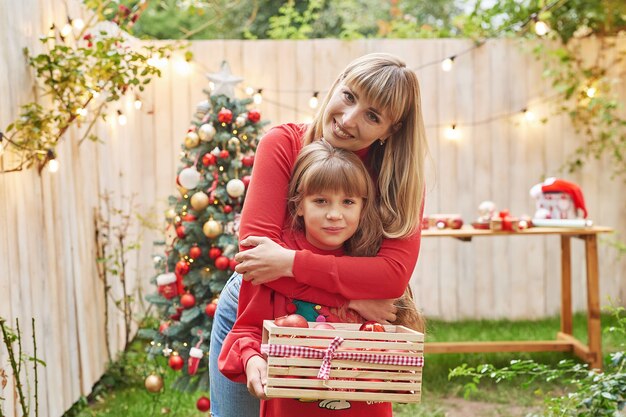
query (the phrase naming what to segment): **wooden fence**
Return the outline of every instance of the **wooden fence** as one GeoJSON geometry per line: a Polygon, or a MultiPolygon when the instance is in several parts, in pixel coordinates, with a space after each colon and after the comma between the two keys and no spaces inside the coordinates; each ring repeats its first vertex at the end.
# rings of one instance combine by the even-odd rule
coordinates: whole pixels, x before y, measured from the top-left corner
{"type": "MultiPolygon", "coordinates": [[[[126,127],[111,121],[96,128],[104,143],[78,145],[79,130],[68,132],[57,152],[61,168],[56,174],[27,171],[0,175],[0,316],[12,323],[18,317],[25,334],[24,351],[32,353],[30,318],[35,317],[39,354],[48,365],[40,370],[40,415],[60,415],[81,395],[87,394],[105,369],[106,361],[103,287],[97,276],[94,211],[100,204],[99,195],[111,190],[116,206],[123,205],[123,197],[138,194],[136,212],[162,220],[168,195],[176,193],[174,181],[181,143],[197,103],[205,98],[201,90],[209,85],[204,74],[218,71],[222,59],[228,61],[234,74],[244,78],[237,95],[243,96],[246,85],[262,90],[263,102],[257,106],[265,119],[275,124],[290,121],[307,121],[313,114],[308,101],[316,90],[321,98],[337,74],[352,59],[367,52],[382,51],[397,54],[418,74],[431,153],[426,213],[460,213],[468,223],[476,216],[478,203],[488,199],[516,214],[532,214],[534,207],[527,190],[545,175],[563,176],[582,185],[591,218],[598,224],[612,227],[625,238],[623,180],[613,179],[606,161],[593,161],[577,174],[565,176],[557,169],[584,138],[577,134],[566,117],[552,115],[556,105],[550,84],[541,78],[542,66],[512,40],[490,41],[478,48],[464,40],[365,40],[359,41],[315,40],[311,41],[207,41],[191,43],[195,58],[188,74],[177,58],[170,60],[159,79],[142,94],[143,109],[133,110],[131,96],[118,108],[129,116],[126,127]],[[546,124],[524,121],[519,114],[526,107],[539,117],[548,117],[546,124]],[[458,141],[444,139],[443,128],[455,123],[462,134],[458,141]],[[457,55],[453,71],[443,73],[438,62],[450,55],[457,55]]],[[[536,318],[558,313],[560,251],[554,237],[531,239],[489,239],[468,244],[440,239],[425,239],[412,283],[418,304],[428,316],[455,319],[474,317],[536,318]]],[[[0,4],[0,124],[3,128],[19,114],[19,106],[32,100],[32,80],[22,54],[23,46],[37,50],[37,38],[54,22],[62,26],[68,13],[75,17],[81,14],[76,1],[67,1],[67,12],[54,0],[31,0],[0,4]]],[[[614,237],[606,237],[600,245],[601,302],[606,305],[610,296],[623,305],[626,298],[626,261],[606,242],[614,237]]],[[[152,291],[148,282],[153,273],[152,258],[162,250],[152,244],[162,236],[158,232],[133,228],[130,239],[143,241],[142,249],[132,253],[130,287],[152,291]]],[[[574,309],[585,309],[583,245],[573,245],[574,309]]],[[[108,326],[109,342],[115,351],[123,345],[122,316],[114,313],[108,326]]],[[[626,74],[615,72],[615,91],[623,104],[626,97],[626,74]]],[[[594,59],[600,43],[590,39],[581,43],[586,59],[594,59]]],[[[5,398],[4,411],[11,415],[15,401],[11,384],[0,393],[5,398]]],[[[0,349],[0,369],[7,369],[7,352],[0,349]]],[[[611,53],[626,49],[626,39],[621,38],[611,53]]],[[[0,167],[8,167],[7,156],[0,160],[0,167]]]]}

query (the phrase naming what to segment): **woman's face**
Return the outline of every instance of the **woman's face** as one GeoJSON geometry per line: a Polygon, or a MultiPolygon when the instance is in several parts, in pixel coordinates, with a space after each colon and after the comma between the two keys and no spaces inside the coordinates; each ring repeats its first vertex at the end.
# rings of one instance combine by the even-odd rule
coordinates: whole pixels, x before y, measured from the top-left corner
{"type": "Polygon", "coordinates": [[[337,86],[328,103],[323,115],[323,136],[332,146],[352,151],[356,151],[368,147],[375,141],[379,139],[386,139],[391,133],[391,121],[385,110],[377,108],[356,91],[341,82],[337,86]]]}

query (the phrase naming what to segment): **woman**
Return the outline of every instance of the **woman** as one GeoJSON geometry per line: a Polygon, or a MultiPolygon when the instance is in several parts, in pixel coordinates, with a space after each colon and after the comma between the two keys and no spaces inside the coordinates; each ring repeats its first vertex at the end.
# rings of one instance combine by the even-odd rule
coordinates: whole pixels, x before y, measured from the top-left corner
{"type": "MultiPolygon", "coordinates": [[[[423,209],[424,183],[424,161],[427,150],[417,77],[401,60],[389,54],[368,54],[350,63],[333,84],[312,125],[285,124],[270,130],[260,142],[255,157],[255,164],[242,215],[240,231],[240,246],[246,250],[238,254],[236,271],[254,285],[264,284],[281,294],[330,306],[340,306],[346,303],[365,318],[385,322],[395,320],[395,312],[389,311],[390,299],[400,297],[404,292],[416,263],[420,244],[420,225],[423,209]],[[376,257],[337,257],[315,254],[310,251],[286,249],[280,240],[282,228],[290,223],[286,199],[291,172],[300,149],[305,145],[322,137],[335,147],[355,152],[365,163],[376,185],[385,239],[376,257]]],[[[210,345],[211,411],[215,417],[258,416],[258,400],[248,395],[245,385],[233,383],[218,372],[217,360],[223,341],[235,320],[241,275],[235,274],[224,287],[214,319],[210,345]]],[[[243,311],[250,301],[243,297],[238,300],[238,310],[243,311]]]]}

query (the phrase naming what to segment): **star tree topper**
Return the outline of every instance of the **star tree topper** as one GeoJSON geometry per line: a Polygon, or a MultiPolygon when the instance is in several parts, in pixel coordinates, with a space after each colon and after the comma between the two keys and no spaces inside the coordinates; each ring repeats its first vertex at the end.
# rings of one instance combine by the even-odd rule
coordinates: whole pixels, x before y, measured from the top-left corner
{"type": "Polygon", "coordinates": [[[229,64],[225,61],[222,61],[220,72],[209,74],[207,74],[208,79],[213,82],[215,86],[212,92],[212,95],[216,95],[223,94],[230,98],[234,98],[234,88],[236,84],[240,83],[243,79],[239,77],[232,75],[229,64]]]}

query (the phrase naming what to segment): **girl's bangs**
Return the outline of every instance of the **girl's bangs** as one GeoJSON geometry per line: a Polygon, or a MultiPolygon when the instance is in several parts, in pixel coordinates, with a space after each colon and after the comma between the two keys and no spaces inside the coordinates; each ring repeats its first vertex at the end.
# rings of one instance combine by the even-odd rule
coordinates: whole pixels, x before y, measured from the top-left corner
{"type": "Polygon", "coordinates": [[[317,167],[309,169],[300,181],[300,186],[298,191],[306,195],[318,194],[326,192],[341,192],[348,196],[362,197],[365,198],[368,192],[366,182],[361,171],[345,163],[343,163],[336,158],[332,158],[325,161],[317,167]]]}

